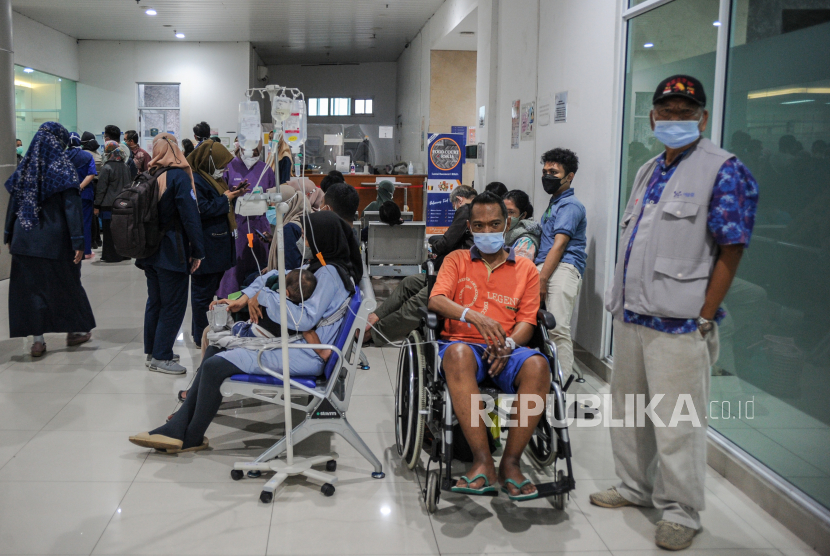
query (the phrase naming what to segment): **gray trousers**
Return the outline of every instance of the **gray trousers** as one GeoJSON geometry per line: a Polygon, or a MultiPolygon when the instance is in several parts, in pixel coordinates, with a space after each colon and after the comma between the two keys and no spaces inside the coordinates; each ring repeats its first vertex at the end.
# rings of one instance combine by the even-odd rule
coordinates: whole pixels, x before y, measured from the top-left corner
{"type": "Polygon", "coordinates": [[[425,274],[409,275],[402,280],[400,284],[375,312],[376,316],[380,319],[371,331],[372,338],[375,345],[379,347],[391,342],[403,340],[410,332],[418,327],[421,318],[418,309],[427,306],[428,300],[425,274]]]}
{"type": "Polygon", "coordinates": [[[704,337],[697,331],[687,334],[669,334],[615,319],[613,323],[614,341],[614,357],[611,383],[612,419],[624,419],[629,412],[628,421],[624,426],[610,428],[612,446],[617,476],[623,481],[616,489],[626,499],[636,504],[663,510],[662,519],[696,529],[700,528],[699,512],[704,509],[704,485],[706,470],[707,413],[711,367],[718,358],[718,327],[704,337]],[[643,408],[658,394],[665,395],[653,409],[663,427],[648,417],[638,419],[635,409],[636,394],[644,394],[643,408]],[[699,425],[681,417],[695,414],[699,425]],[[672,416],[681,418],[672,424],[672,416]]]}

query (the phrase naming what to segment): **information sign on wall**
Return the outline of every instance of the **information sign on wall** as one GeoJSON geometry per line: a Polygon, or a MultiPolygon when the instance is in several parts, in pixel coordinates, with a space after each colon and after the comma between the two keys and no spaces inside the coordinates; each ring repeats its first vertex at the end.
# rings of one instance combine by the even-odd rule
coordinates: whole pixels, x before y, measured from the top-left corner
{"type": "Polygon", "coordinates": [[[465,152],[463,147],[467,134],[461,134],[439,134],[431,135],[429,139],[426,225],[428,234],[440,234],[444,233],[452,221],[454,214],[450,201],[450,194],[453,189],[461,184],[462,172],[462,167],[465,161],[465,152]]]}

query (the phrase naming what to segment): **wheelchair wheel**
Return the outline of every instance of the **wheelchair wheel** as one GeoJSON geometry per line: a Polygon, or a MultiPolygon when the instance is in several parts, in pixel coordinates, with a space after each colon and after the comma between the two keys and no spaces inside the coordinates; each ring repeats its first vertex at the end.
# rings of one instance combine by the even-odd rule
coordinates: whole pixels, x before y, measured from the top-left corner
{"type": "Polygon", "coordinates": [[[412,331],[402,347],[399,356],[395,401],[396,429],[396,446],[399,454],[409,470],[414,468],[420,459],[420,455],[425,425],[425,416],[422,412],[426,407],[426,395],[424,385],[425,360],[423,355],[421,334],[417,331],[412,331]]]}
{"type": "Polygon", "coordinates": [[[433,514],[437,511],[437,508],[440,497],[439,478],[439,473],[436,471],[431,471],[427,477],[427,485],[424,493],[425,497],[425,502],[428,513],[433,514]]]}
{"type": "Polygon", "coordinates": [[[544,412],[526,448],[532,460],[541,468],[547,467],[553,463],[557,456],[556,444],[557,442],[556,434],[548,421],[546,413],[544,412]]]}

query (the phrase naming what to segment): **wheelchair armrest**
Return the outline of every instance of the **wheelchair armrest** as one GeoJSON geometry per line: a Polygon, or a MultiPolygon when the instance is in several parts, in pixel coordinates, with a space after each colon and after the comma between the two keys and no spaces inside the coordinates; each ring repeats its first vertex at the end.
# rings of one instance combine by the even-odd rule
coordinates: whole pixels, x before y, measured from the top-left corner
{"type": "Polygon", "coordinates": [[[429,311],[426,307],[419,307],[418,310],[421,317],[424,321],[427,327],[432,330],[438,330],[440,326],[440,321],[438,315],[429,311]]]}
{"type": "Polygon", "coordinates": [[[549,312],[545,310],[540,309],[537,313],[537,321],[540,325],[544,325],[546,329],[554,329],[556,326],[556,321],[553,315],[549,312]]]}

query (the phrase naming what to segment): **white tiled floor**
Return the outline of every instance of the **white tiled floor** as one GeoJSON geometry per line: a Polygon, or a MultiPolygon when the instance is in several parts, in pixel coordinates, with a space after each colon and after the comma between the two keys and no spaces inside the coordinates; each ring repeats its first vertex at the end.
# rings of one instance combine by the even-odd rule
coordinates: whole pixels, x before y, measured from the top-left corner
{"type": "MultiPolygon", "coordinates": [[[[98,320],[92,343],[68,350],[61,335],[47,335],[48,354],[35,362],[28,355],[29,340],[9,339],[6,318],[0,319],[0,554],[196,554],[200,555],[357,554],[575,554],[593,556],[660,554],[652,542],[656,512],[642,509],[603,510],[587,503],[590,492],[616,483],[607,428],[572,428],[576,490],[564,512],[555,511],[546,500],[514,504],[502,497],[490,499],[445,495],[437,514],[428,516],[419,497],[423,471],[411,472],[400,465],[394,446],[393,405],[394,350],[367,349],[372,369],[358,377],[348,417],[384,464],[385,480],[371,479],[371,466],[340,438],[314,437],[296,448],[301,455],[333,450],[339,453],[337,494],[328,499],[302,480],[289,480],[269,506],[257,500],[264,479],[233,482],[228,475],[234,461],[252,459],[283,433],[282,420],[277,410],[229,399],[208,432],[212,450],[174,457],[154,454],[129,444],[126,436],[161,424],[176,405],[174,394],[187,380],[151,373],[144,368],[141,342],[144,296],[143,275],[129,263],[109,266],[85,263],[82,276],[98,320]]],[[[710,470],[703,530],[687,554],[750,556],[815,553],[734,487],[710,470]]],[[[199,353],[188,339],[175,347],[190,370],[199,362],[199,353]]],[[[591,375],[579,391],[586,393],[606,392],[607,386],[591,375]]],[[[0,282],[0,310],[5,316],[8,282],[0,282]]]]}

